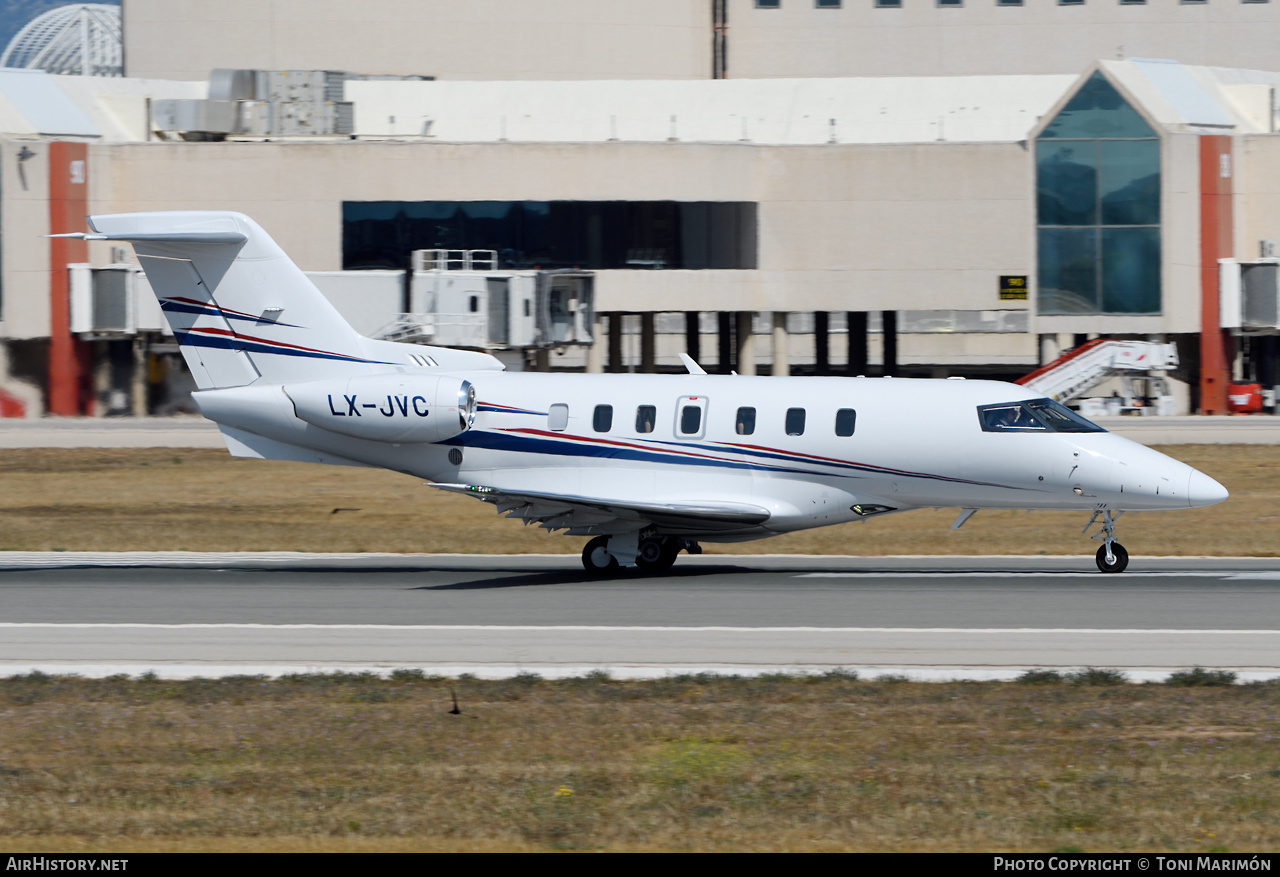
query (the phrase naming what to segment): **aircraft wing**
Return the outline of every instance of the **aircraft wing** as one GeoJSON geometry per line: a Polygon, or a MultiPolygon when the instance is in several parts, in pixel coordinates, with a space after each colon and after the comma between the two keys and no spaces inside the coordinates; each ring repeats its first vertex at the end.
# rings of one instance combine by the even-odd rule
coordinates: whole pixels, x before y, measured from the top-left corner
{"type": "Polygon", "coordinates": [[[770,518],[770,511],[760,506],[739,502],[651,503],[583,496],[509,491],[480,485],[429,483],[431,487],[473,497],[495,505],[499,513],[537,523],[547,530],[567,530],[569,535],[592,535],[631,531],[651,523],[660,530],[687,535],[708,534],[755,530],[770,518]]]}

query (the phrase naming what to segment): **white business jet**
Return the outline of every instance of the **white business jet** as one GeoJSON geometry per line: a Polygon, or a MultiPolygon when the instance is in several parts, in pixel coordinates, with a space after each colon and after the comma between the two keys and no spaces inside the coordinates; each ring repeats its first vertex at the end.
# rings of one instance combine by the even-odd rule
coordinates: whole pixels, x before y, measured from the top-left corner
{"type": "Polygon", "coordinates": [[[386,468],[429,480],[434,487],[490,502],[509,516],[589,539],[581,556],[586,570],[603,574],[630,564],[649,571],[668,570],[681,550],[700,553],[699,542],[738,542],[925,507],[957,507],[956,528],[978,509],[1079,509],[1100,524],[1097,564],[1105,573],[1125,570],[1129,555],[1115,539],[1115,521],[1124,511],[1197,508],[1219,503],[1229,494],[1218,482],[1187,465],[1108,432],[1048,398],[1030,398],[1020,386],[992,381],[711,376],[685,356],[688,375],[506,373],[498,360],[484,353],[373,340],[356,333],[267,234],[250,218],[233,212],[160,212],[90,216],[87,239],[131,242],[199,387],[193,395],[204,415],[219,425],[232,455],[386,468]]]}

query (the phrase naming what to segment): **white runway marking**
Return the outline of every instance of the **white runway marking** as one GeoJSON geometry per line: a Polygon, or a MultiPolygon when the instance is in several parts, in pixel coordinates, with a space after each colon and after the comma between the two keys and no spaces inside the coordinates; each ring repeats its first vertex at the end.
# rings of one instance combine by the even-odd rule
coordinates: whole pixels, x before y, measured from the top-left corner
{"type": "MultiPolygon", "coordinates": [[[[852,572],[819,572],[794,574],[793,578],[943,578],[951,579],[964,578],[1083,578],[1097,581],[1100,573],[1088,570],[1076,571],[1015,571],[1001,570],[979,571],[888,571],[867,570],[852,572]]],[[[1131,578],[1214,578],[1222,580],[1280,579],[1280,571],[1264,571],[1233,574],[1219,571],[1146,571],[1121,573],[1118,577],[1131,578]]],[[[1109,577],[1104,581],[1115,581],[1116,578],[1109,577]]]]}
{"type": "Polygon", "coordinates": [[[908,627],[835,627],[801,626],[763,627],[728,626],[564,625],[439,625],[260,623],[137,623],[79,622],[0,622],[0,629],[110,629],[179,630],[185,629],[278,630],[368,630],[437,632],[472,631],[503,632],[652,632],[675,633],[721,632],[744,633],[810,633],[999,634],[1067,634],[1136,635],[1141,634],[1232,635],[1280,635],[1280,629],[1076,628],[976,628],[908,627]]]}

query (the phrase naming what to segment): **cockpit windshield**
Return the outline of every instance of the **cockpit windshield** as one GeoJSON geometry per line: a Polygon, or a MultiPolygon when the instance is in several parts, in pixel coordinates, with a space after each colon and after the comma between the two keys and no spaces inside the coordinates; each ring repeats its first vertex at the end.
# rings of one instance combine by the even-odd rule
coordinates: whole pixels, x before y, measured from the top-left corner
{"type": "Polygon", "coordinates": [[[1106,432],[1104,429],[1057,402],[1047,398],[1018,402],[979,406],[977,410],[983,431],[990,432],[1056,432],[1065,433],[1106,432]]]}

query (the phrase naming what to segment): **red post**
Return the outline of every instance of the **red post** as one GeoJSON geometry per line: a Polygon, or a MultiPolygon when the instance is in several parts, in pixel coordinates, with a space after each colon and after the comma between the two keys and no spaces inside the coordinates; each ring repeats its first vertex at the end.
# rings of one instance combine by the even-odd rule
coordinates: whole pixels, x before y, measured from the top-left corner
{"type": "MultiPolygon", "coordinates": [[[[68,264],[88,261],[88,245],[84,240],[55,238],[50,241],[50,341],[48,371],[48,410],[50,414],[70,416],[89,413],[93,399],[88,345],[72,336],[69,323],[69,281],[68,264]]],[[[50,214],[50,234],[84,231],[87,212],[88,168],[86,143],[53,142],[49,144],[50,214]]]]}
{"type": "Polygon", "coordinates": [[[1201,277],[1202,291],[1200,347],[1200,412],[1206,415],[1227,414],[1227,389],[1231,376],[1231,362],[1227,351],[1233,348],[1229,334],[1220,328],[1219,299],[1219,259],[1233,256],[1232,190],[1233,166],[1231,136],[1204,135],[1200,137],[1201,245],[1201,277]]]}

